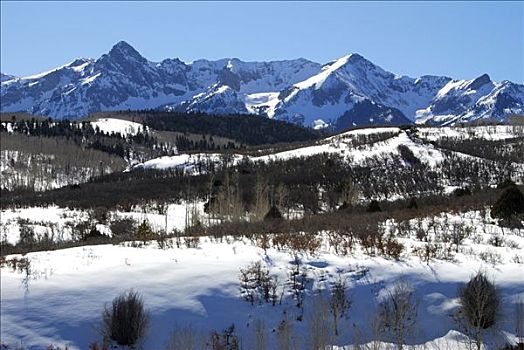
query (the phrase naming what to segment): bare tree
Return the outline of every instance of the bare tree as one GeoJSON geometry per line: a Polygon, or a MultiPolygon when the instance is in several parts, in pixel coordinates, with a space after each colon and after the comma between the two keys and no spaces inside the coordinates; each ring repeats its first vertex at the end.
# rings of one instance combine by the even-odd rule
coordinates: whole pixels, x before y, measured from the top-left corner
{"type": "Polygon", "coordinates": [[[484,272],[480,271],[472,277],[468,283],[459,289],[460,308],[455,316],[455,320],[464,333],[473,339],[478,350],[482,349],[483,337],[483,331],[493,326],[497,323],[499,317],[500,303],[500,295],[494,283],[489,280],[484,272]]]}
{"type": "Polygon", "coordinates": [[[307,315],[309,336],[309,345],[311,350],[326,350],[332,342],[332,333],[331,333],[333,326],[329,315],[330,309],[330,304],[328,299],[321,295],[315,298],[310,302],[311,310],[307,315]]]}
{"type": "Polygon", "coordinates": [[[346,280],[339,275],[332,285],[331,296],[329,302],[330,306],[330,310],[333,317],[333,324],[335,335],[338,336],[339,332],[338,327],[339,319],[345,316],[351,305],[351,301],[348,299],[347,292],[347,284],[346,280]]]}
{"type": "Polygon", "coordinates": [[[204,335],[197,332],[191,325],[184,327],[177,327],[174,329],[168,342],[166,345],[165,350],[201,350],[205,348],[205,339],[204,335]]]}
{"type": "Polygon", "coordinates": [[[277,328],[276,332],[278,348],[280,350],[296,350],[298,347],[297,340],[294,335],[293,324],[291,319],[285,311],[284,316],[277,328]]]}
{"type": "Polygon", "coordinates": [[[515,330],[517,338],[518,344],[520,347],[524,347],[524,302],[520,298],[515,305],[515,330]]]}
{"type": "Polygon", "coordinates": [[[406,280],[400,280],[393,286],[392,290],[388,292],[386,299],[382,304],[380,308],[380,316],[381,328],[392,335],[393,339],[399,350],[403,349],[408,336],[413,333],[416,323],[418,311],[418,302],[415,298],[412,286],[406,280]]]}
{"type": "Polygon", "coordinates": [[[264,350],[268,349],[267,338],[267,328],[265,322],[262,320],[257,319],[254,323],[253,330],[253,345],[252,349],[255,350],[264,350]]]}

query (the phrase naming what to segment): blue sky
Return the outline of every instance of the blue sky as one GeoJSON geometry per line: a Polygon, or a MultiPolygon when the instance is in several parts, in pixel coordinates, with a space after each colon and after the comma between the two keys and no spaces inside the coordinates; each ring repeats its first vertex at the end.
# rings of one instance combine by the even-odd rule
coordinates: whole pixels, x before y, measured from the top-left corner
{"type": "Polygon", "coordinates": [[[385,69],[396,73],[415,77],[424,74],[447,75],[455,78],[470,79],[486,72],[495,80],[509,80],[524,83],[524,2],[251,2],[11,2],[1,1],[1,55],[0,70],[5,73],[23,76],[47,70],[80,57],[98,58],[120,40],[126,40],[147,58],[154,61],[177,57],[186,62],[199,58],[216,59],[226,57],[237,57],[244,60],[287,59],[301,57],[324,63],[352,52],[357,52],[385,69]]]}

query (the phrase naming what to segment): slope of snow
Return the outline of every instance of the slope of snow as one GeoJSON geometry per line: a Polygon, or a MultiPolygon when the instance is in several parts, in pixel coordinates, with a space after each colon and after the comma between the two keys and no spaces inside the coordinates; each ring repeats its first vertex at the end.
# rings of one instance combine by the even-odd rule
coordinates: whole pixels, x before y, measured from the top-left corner
{"type": "Polygon", "coordinates": [[[510,139],[520,137],[524,137],[524,126],[493,125],[495,126],[460,127],[427,128],[419,128],[417,134],[421,137],[428,140],[433,141],[446,138],[462,140],[469,139],[481,139],[491,141],[510,139]]]}
{"type": "Polygon", "coordinates": [[[95,121],[91,122],[93,128],[95,129],[98,127],[102,132],[110,134],[113,133],[119,133],[123,136],[132,136],[144,131],[144,127],[147,131],[147,127],[145,127],[142,124],[121,119],[111,118],[100,118],[95,121]]]}
{"type": "MultiPolygon", "coordinates": [[[[488,349],[499,349],[505,342],[514,340],[512,317],[515,303],[524,296],[523,266],[514,261],[519,254],[522,262],[523,231],[506,232],[505,239],[514,241],[515,246],[491,247],[486,242],[493,235],[502,233],[495,224],[484,227],[478,211],[448,216],[445,222],[464,221],[466,225],[477,229],[478,239],[466,241],[452,261],[433,260],[427,263],[407,254],[398,261],[365,255],[359,247],[349,256],[336,255],[324,240],[318,253],[299,255],[308,277],[304,322],[294,321],[299,311],[283,283],[287,281],[292,253],[287,250],[263,249],[253,246],[250,240],[228,237],[219,240],[201,236],[199,248],[174,248],[160,250],[154,242],[135,249],[130,244],[89,246],[47,252],[31,253],[25,256],[30,263],[30,272],[14,270],[7,266],[1,268],[2,342],[12,346],[21,345],[35,349],[44,349],[50,344],[67,346],[71,349],[85,349],[91,342],[101,340],[96,331],[104,305],[124,290],[133,289],[141,293],[151,317],[151,324],[144,346],[149,349],[159,349],[163,347],[174,327],[191,325],[205,337],[213,330],[220,331],[234,323],[236,332],[242,337],[242,343],[249,348],[253,340],[253,321],[260,319],[265,321],[269,348],[275,348],[274,330],[286,312],[290,316],[296,335],[296,343],[301,349],[307,346],[311,333],[308,317],[320,292],[339,275],[347,279],[352,304],[348,318],[341,321],[341,335],[332,343],[343,346],[354,341],[355,328],[361,332],[360,342],[371,342],[370,317],[395,281],[402,278],[412,284],[419,303],[417,329],[411,342],[424,349],[435,343],[448,343],[452,349],[462,348],[454,338],[459,336],[450,316],[457,309],[457,288],[481,268],[494,280],[500,289],[504,307],[499,330],[486,334],[488,349]],[[264,304],[252,306],[241,298],[239,290],[239,269],[259,260],[280,282],[285,294],[281,305],[264,304]],[[481,251],[490,251],[501,256],[498,263],[484,262],[477,254],[481,251]]],[[[403,242],[409,252],[415,245],[412,232],[403,242]]]]}
{"type": "MultiPolygon", "coordinates": [[[[247,158],[254,162],[265,162],[279,160],[287,160],[292,158],[309,157],[320,154],[339,154],[354,164],[362,164],[367,158],[378,156],[399,155],[398,146],[404,145],[410,148],[415,155],[423,162],[433,167],[438,165],[444,158],[441,152],[430,145],[413,142],[406,133],[395,127],[389,128],[370,128],[353,130],[321,140],[315,145],[295,149],[262,156],[246,156],[238,154],[229,155],[234,165],[241,160],[247,158]],[[380,134],[382,133],[391,133],[395,135],[387,140],[378,142],[368,145],[362,145],[356,148],[352,147],[352,140],[360,135],[380,134]]],[[[181,154],[173,156],[168,156],[152,159],[134,167],[161,169],[175,168],[184,169],[189,172],[195,171],[198,164],[209,162],[219,163],[223,156],[217,153],[201,153],[197,154],[181,154]]]]}

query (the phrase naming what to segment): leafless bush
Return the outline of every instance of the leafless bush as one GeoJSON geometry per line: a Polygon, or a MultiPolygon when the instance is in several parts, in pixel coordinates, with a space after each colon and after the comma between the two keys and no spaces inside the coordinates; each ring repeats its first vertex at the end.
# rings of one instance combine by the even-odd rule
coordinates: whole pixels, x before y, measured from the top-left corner
{"type": "Polygon", "coordinates": [[[277,297],[276,294],[276,283],[270,274],[268,269],[262,267],[261,261],[258,261],[251,264],[246,269],[240,269],[240,281],[241,293],[245,299],[253,305],[257,301],[271,302],[275,305],[277,297]]]}
{"type": "Polygon", "coordinates": [[[383,331],[391,335],[398,349],[402,350],[406,343],[407,337],[413,334],[416,325],[418,310],[418,302],[415,298],[412,286],[407,281],[401,280],[394,285],[392,290],[388,292],[387,297],[381,305],[379,317],[381,327],[383,331]]]}
{"type": "Polygon", "coordinates": [[[500,305],[500,296],[495,284],[488,279],[484,272],[479,272],[472,277],[468,283],[460,288],[458,294],[460,302],[460,307],[457,314],[453,316],[458,325],[466,335],[474,339],[477,349],[481,350],[483,341],[483,331],[495,325],[499,319],[500,305]]]}
{"type": "Polygon", "coordinates": [[[308,252],[313,255],[320,247],[321,243],[320,239],[312,233],[303,232],[301,233],[293,233],[279,234],[274,236],[272,241],[273,245],[280,249],[284,248],[288,248],[297,253],[304,252],[308,252]]]}
{"type": "Polygon", "coordinates": [[[276,333],[278,349],[281,350],[294,350],[298,349],[299,345],[294,333],[293,322],[288,316],[286,312],[284,312],[284,316],[277,328],[276,333]]]}
{"type": "Polygon", "coordinates": [[[524,347],[524,302],[520,298],[515,304],[515,330],[518,341],[518,344],[522,347],[524,347]]]}
{"type": "Polygon", "coordinates": [[[351,302],[348,297],[347,292],[347,284],[346,280],[339,275],[337,279],[333,282],[331,290],[331,296],[329,302],[330,310],[333,317],[333,326],[336,337],[339,335],[339,329],[338,325],[340,319],[346,315],[351,305],[351,302]]]}
{"type": "MultiPolygon", "coordinates": [[[[293,296],[296,302],[296,306],[303,311],[304,301],[306,289],[307,279],[307,271],[303,268],[301,259],[296,255],[295,255],[290,268],[289,275],[290,288],[293,296]]],[[[302,319],[302,314],[297,318],[300,322],[302,319]]]]}
{"type": "Polygon", "coordinates": [[[502,262],[502,258],[500,254],[496,252],[494,252],[490,250],[486,250],[479,253],[479,258],[485,262],[494,265],[498,264],[502,262]]]}
{"type": "Polygon", "coordinates": [[[168,342],[166,345],[165,350],[200,350],[204,349],[205,345],[205,337],[201,334],[193,329],[191,325],[184,327],[177,327],[174,329],[168,342]]]}
{"type": "Polygon", "coordinates": [[[261,320],[257,320],[254,322],[253,331],[253,345],[252,349],[255,350],[264,350],[268,349],[267,330],[267,328],[265,322],[261,320]]]}
{"type": "Polygon", "coordinates": [[[184,237],[184,242],[187,248],[198,248],[200,244],[200,238],[198,237],[184,237]]]}
{"type": "Polygon", "coordinates": [[[383,253],[385,255],[396,260],[398,260],[404,248],[404,246],[395,239],[394,238],[390,236],[387,240],[384,246],[383,253]]]}
{"type": "Polygon", "coordinates": [[[330,315],[330,304],[328,299],[321,295],[314,298],[309,304],[311,308],[310,312],[307,315],[309,339],[309,349],[314,350],[326,350],[329,344],[332,344],[333,340],[332,332],[333,326],[330,315]]]}
{"type": "Polygon", "coordinates": [[[212,350],[240,350],[240,341],[239,337],[235,333],[235,328],[234,324],[233,324],[221,333],[213,332],[211,336],[211,340],[212,350]]]}
{"type": "Polygon", "coordinates": [[[120,345],[132,346],[142,339],[146,332],[149,322],[149,317],[145,311],[144,304],[142,297],[139,293],[131,290],[123,293],[115,298],[110,306],[105,308],[102,319],[102,331],[105,338],[115,341],[120,345]]]}
{"type": "Polygon", "coordinates": [[[413,254],[414,254],[419,257],[422,261],[427,262],[437,257],[438,246],[432,243],[427,243],[422,246],[413,248],[413,254]]]}

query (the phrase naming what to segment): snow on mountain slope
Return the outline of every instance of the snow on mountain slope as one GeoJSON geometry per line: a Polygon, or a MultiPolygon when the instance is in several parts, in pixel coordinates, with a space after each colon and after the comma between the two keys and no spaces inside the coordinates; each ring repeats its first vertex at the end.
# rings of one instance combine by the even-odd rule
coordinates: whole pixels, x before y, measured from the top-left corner
{"type": "Polygon", "coordinates": [[[503,121],[510,115],[524,112],[524,86],[506,81],[494,84],[487,75],[468,81],[456,81],[447,77],[425,76],[415,79],[390,73],[357,54],[350,54],[323,66],[305,59],[262,62],[244,62],[233,57],[213,61],[201,59],[187,64],[177,59],[166,59],[160,62],[150,62],[126,42],[119,42],[106,54],[97,59],[79,59],[50,71],[23,78],[1,75],[1,112],[26,111],[35,114],[63,118],[75,118],[99,111],[159,108],[186,111],[202,111],[210,113],[257,113],[311,127],[328,126],[341,130],[356,125],[423,123],[446,124],[492,118],[503,121]]]}
{"type": "Polygon", "coordinates": [[[304,125],[312,126],[314,119],[321,119],[325,122],[336,126],[339,130],[356,125],[375,124],[409,124],[413,119],[415,110],[427,104],[438,89],[446,79],[424,77],[416,81],[410,78],[396,76],[371,63],[358,54],[350,54],[324,66],[319,74],[295,85],[282,96],[282,104],[278,105],[277,118],[292,121],[301,121],[304,125]]]}
{"type": "MultiPolygon", "coordinates": [[[[260,156],[247,156],[236,154],[229,155],[233,164],[237,163],[247,158],[254,162],[265,162],[277,160],[287,160],[292,158],[309,157],[320,154],[339,154],[353,164],[361,164],[368,158],[378,156],[384,156],[399,155],[398,146],[403,145],[407,147],[423,162],[433,167],[438,165],[444,158],[442,152],[431,145],[414,142],[406,133],[395,127],[357,129],[326,138],[313,145],[286,151],[260,156]],[[372,143],[353,146],[353,142],[361,135],[385,135],[385,140],[372,143]]],[[[159,169],[178,168],[190,172],[196,171],[199,165],[208,162],[219,163],[224,156],[218,153],[199,153],[197,154],[181,154],[173,156],[168,156],[152,159],[134,166],[136,168],[148,168],[159,169]]]]}
{"type": "Polygon", "coordinates": [[[457,139],[461,140],[470,139],[480,139],[492,141],[510,139],[521,137],[524,137],[524,126],[518,126],[495,125],[491,126],[461,127],[437,127],[419,128],[417,134],[421,137],[428,140],[433,141],[446,138],[449,139],[457,139]]]}
{"type": "Polygon", "coordinates": [[[432,122],[433,123],[446,125],[456,122],[466,122],[484,118],[488,118],[503,121],[506,116],[513,114],[520,114],[524,113],[524,86],[506,81],[501,83],[493,83],[487,73],[473,80],[466,80],[450,81],[440,90],[427,108],[416,111],[418,123],[432,122]]]}
{"type": "Polygon", "coordinates": [[[91,122],[93,128],[96,129],[97,128],[101,131],[109,134],[114,133],[118,133],[124,136],[132,136],[138,134],[138,133],[148,129],[142,124],[125,120],[113,118],[100,118],[95,121],[91,122]]]}
{"type": "Polygon", "coordinates": [[[227,85],[220,85],[212,85],[209,90],[195,96],[190,100],[183,103],[182,106],[183,110],[190,112],[199,111],[208,113],[223,114],[248,113],[248,111],[243,100],[237,91],[236,91],[227,85]]]}
{"type": "Polygon", "coordinates": [[[5,82],[16,78],[15,76],[9,75],[8,74],[0,73],[0,82],[5,82]]]}
{"type": "MultiPolygon", "coordinates": [[[[468,348],[456,340],[456,327],[450,316],[457,310],[457,288],[479,270],[485,271],[499,286],[503,302],[502,319],[498,329],[486,334],[487,349],[498,349],[507,342],[515,341],[513,317],[514,304],[523,296],[522,259],[523,231],[505,229],[504,239],[513,241],[513,246],[493,247],[488,242],[491,236],[502,235],[502,228],[486,222],[479,211],[454,214],[444,213],[436,216],[435,236],[444,234],[441,228],[455,222],[463,222],[473,235],[464,241],[462,247],[452,260],[432,260],[427,264],[414,255],[413,250],[424,243],[417,240],[415,232],[404,233],[400,241],[407,249],[399,261],[366,255],[360,246],[347,256],[337,255],[323,235],[321,248],[315,254],[298,254],[310,282],[306,285],[305,314],[303,321],[295,321],[300,312],[284,282],[288,281],[292,255],[288,249],[258,248],[248,239],[228,237],[221,240],[201,236],[198,248],[169,248],[161,251],[154,241],[136,249],[129,244],[88,246],[9,257],[18,259],[26,258],[31,268],[18,270],[5,265],[1,267],[1,340],[10,349],[20,345],[33,349],[45,349],[49,344],[66,346],[70,349],[85,349],[90,343],[101,340],[97,330],[104,305],[125,290],[133,289],[141,293],[152,321],[143,346],[148,349],[162,349],[174,328],[191,325],[199,336],[206,337],[214,330],[221,331],[234,323],[236,332],[246,348],[253,348],[255,320],[265,321],[269,348],[277,348],[274,331],[286,313],[292,321],[296,345],[304,349],[310,341],[312,322],[309,316],[321,291],[339,276],[347,279],[349,296],[353,301],[348,318],[340,320],[341,335],[333,340],[334,344],[342,346],[355,342],[355,328],[361,332],[359,341],[366,343],[373,339],[370,323],[370,316],[395,282],[402,279],[412,284],[418,301],[417,329],[410,342],[418,345],[416,349],[428,349],[427,345],[438,341],[453,349],[468,348]],[[241,297],[239,289],[239,269],[259,260],[278,280],[283,292],[282,303],[275,306],[269,304],[251,305],[241,297]],[[500,258],[493,264],[480,257],[487,252],[500,258]]],[[[396,227],[389,221],[387,231],[396,227]]],[[[423,227],[431,222],[422,220],[423,227]]]]}

